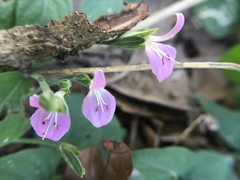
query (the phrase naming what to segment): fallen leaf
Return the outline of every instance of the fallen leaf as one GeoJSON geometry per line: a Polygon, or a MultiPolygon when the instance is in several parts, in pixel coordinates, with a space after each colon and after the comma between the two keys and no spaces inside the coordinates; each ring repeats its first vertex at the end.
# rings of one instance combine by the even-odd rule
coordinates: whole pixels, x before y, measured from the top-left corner
{"type": "Polygon", "coordinates": [[[97,146],[92,146],[81,150],[81,153],[80,160],[82,164],[86,171],[85,170],[85,175],[81,178],[68,166],[65,173],[64,178],[66,180],[70,180],[68,179],[75,180],[100,180],[101,177],[104,169],[104,162],[103,157],[100,150],[97,146]]]}
{"type": "Polygon", "coordinates": [[[104,140],[103,142],[103,146],[106,148],[109,153],[109,156],[107,164],[105,168],[104,173],[101,180],[127,180],[129,177],[133,169],[133,165],[132,161],[131,152],[127,145],[125,143],[121,142],[119,143],[115,141],[104,140]]]}

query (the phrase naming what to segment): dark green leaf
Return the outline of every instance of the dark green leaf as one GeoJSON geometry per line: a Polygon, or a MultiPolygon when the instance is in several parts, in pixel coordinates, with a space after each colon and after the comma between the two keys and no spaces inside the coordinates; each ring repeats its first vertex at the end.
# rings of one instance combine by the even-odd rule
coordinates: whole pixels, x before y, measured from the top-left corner
{"type": "Polygon", "coordinates": [[[208,100],[202,96],[201,95],[197,95],[195,96],[199,102],[206,112],[213,116],[218,122],[220,126],[220,128],[218,132],[219,136],[224,140],[233,148],[237,150],[240,150],[240,112],[238,111],[231,110],[224,107],[213,102],[208,100]]]}
{"type": "Polygon", "coordinates": [[[0,30],[2,29],[6,29],[10,28],[14,26],[14,18],[15,20],[14,10],[16,3],[16,1],[14,0],[0,0],[0,13],[1,11],[0,16],[0,30]]]}
{"type": "Polygon", "coordinates": [[[116,13],[120,12],[123,8],[123,1],[121,0],[99,0],[84,0],[82,5],[81,10],[83,12],[89,16],[89,21],[92,22],[99,18],[100,16],[105,15],[116,13]]]}
{"type": "MultiPolygon", "coordinates": [[[[231,62],[240,64],[240,45],[235,45],[235,46],[231,48],[226,52],[224,54],[220,59],[219,61],[224,62],[231,62]]],[[[239,75],[240,77],[240,72],[231,70],[224,70],[224,72],[230,80],[234,83],[238,85],[240,85],[240,80],[239,75]]]]}
{"type": "Polygon", "coordinates": [[[72,145],[64,143],[63,143],[59,145],[59,149],[62,155],[65,160],[69,165],[75,172],[77,174],[81,177],[85,174],[85,170],[80,161],[78,157],[80,154],[79,155],[79,150],[75,147],[72,145]]]}
{"type": "Polygon", "coordinates": [[[218,39],[226,37],[239,25],[240,19],[239,13],[240,7],[240,0],[220,0],[222,1],[216,0],[212,0],[210,1],[206,1],[197,6],[193,9],[194,14],[195,14],[202,24],[204,28],[209,34],[211,36],[218,39]]]}
{"type": "Polygon", "coordinates": [[[13,71],[11,72],[1,73],[0,76],[0,82],[1,86],[0,91],[0,110],[3,105],[8,105],[8,107],[12,110],[21,110],[22,108],[22,99],[30,92],[31,88],[31,83],[25,79],[21,73],[17,71],[13,71]]]}
{"type": "Polygon", "coordinates": [[[82,111],[82,104],[84,97],[83,95],[79,94],[71,94],[70,96],[66,97],[66,101],[69,107],[70,114],[71,118],[71,127],[68,133],[63,137],[61,141],[70,143],[76,145],[79,149],[83,148],[88,147],[92,145],[98,145],[102,148],[102,140],[106,139],[111,140],[121,141],[122,140],[125,133],[124,129],[121,127],[116,117],[114,117],[112,121],[107,125],[101,128],[96,128],[83,116],[82,111]]]}
{"type": "Polygon", "coordinates": [[[132,154],[134,166],[146,179],[157,180],[161,179],[168,180],[176,179],[193,180],[207,179],[216,180],[227,180],[231,179],[232,173],[231,169],[225,157],[221,156],[216,153],[208,151],[199,151],[195,153],[185,148],[175,147],[168,147],[170,148],[156,149],[149,149],[133,151],[132,154]]]}
{"type": "Polygon", "coordinates": [[[39,24],[42,26],[46,25],[49,21],[59,18],[58,19],[64,18],[65,15],[72,12],[73,8],[72,1],[68,0],[42,0],[38,1],[26,0],[20,0],[16,1],[16,7],[15,14],[16,12],[15,19],[15,25],[35,24],[39,24]]]}
{"type": "Polygon", "coordinates": [[[46,180],[51,179],[51,178],[55,173],[59,163],[59,156],[55,149],[51,148],[35,148],[37,149],[33,149],[23,150],[19,152],[5,156],[5,157],[0,158],[0,179],[5,180],[39,180],[46,180]]]}
{"type": "Polygon", "coordinates": [[[205,150],[201,150],[194,153],[194,158],[193,162],[185,173],[183,177],[185,177],[182,179],[197,180],[203,179],[220,180],[228,180],[232,179],[233,174],[229,161],[234,160],[230,157],[226,156],[210,151],[205,150]]]}
{"type": "Polygon", "coordinates": [[[0,147],[12,142],[13,141],[19,138],[30,128],[30,124],[29,119],[24,118],[23,115],[19,114],[11,114],[1,121],[0,122],[0,147]]]}

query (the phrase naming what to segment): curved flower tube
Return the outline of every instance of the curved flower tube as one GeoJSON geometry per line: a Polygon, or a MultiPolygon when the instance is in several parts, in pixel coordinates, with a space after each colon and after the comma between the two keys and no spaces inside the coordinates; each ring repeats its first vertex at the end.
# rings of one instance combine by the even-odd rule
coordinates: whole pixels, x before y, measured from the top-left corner
{"type": "Polygon", "coordinates": [[[116,101],[113,95],[103,88],[106,86],[106,81],[105,76],[102,70],[97,70],[99,71],[94,72],[94,77],[90,86],[90,90],[86,97],[85,98],[82,105],[82,111],[84,115],[93,125],[94,126],[98,128],[108,124],[112,119],[115,111],[116,105],[116,101]]]}
{"type": "Polygon", "coordinates": [[[176,49],[173,47],[169,45],[165,45],[159,42],[165,41],[175,36],[183,27],[185,19],[182,13],[176,13],[177,19],[177,21],[174,27],[166,34],[162,36],[156,36],[152,35],[148,36],[145,42],[145,51],[148,57],[150,65],[152,69],[152,71],[156,76],[159,82],[163,81],[171,75],[174,67],[174,64],[176,56],[176,49]]]}
{"type": "MultiPolygon", "coordinates": [[[[38,95],[34,95],[29,98],[29,100],[30,106],[38,108],[35,112],[31,117],[30,119],[31,125],[37,134],[39,136],[43,138],[41,139],[46,139],[44,138],[50,139],[54,141],[58,141],[59,140],[69,131],[70,127],[70,115],[68,111],[68,109],[66,114],[55,112],[49,112],[42,108],[39,104],[38,95]]],[[[64,99],[63,100],[65,103],[64,99]]]]}

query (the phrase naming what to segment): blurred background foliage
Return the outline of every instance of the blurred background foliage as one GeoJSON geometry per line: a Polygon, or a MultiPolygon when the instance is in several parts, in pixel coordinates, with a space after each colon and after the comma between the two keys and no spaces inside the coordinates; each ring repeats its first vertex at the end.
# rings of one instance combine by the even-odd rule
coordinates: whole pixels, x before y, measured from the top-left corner
{"type": "MultiPolygon", "coordinates": [[[[84,96],[84,89],[81,93],[74,91],[66,100],[71,114],[71,130],[57,143],[46,140],[42,141],[35,136],[29,124],[29,115],[34,111],[29,108],[27,97],[38,90],[35,82],[27,78],[25,74],[18,71],[0,73],[0,107],[1,111],[0,132],[0,145],[1,149],[0,168],[0,179],[14,179],[22,180],[29,179],[64,179],[64,174],[58,171],[67,165],[61,160],[61,154],[58,149],[60,143],[71,143],[81,150],[96,144],[101,149],[106,161],[108,154],[101,144],[104,139],[129,142],[131,129],[126,124],[126,114],[120,112],[120,108],[110,124],[100,129],[95,128],[86,120],[81,112],[81,107],[84,96]]],[[[211,116],[217,128],[212,131],[208,129],[203,135],[210,145],[208,148],[204,147],[190,148],[183,144],[169,143],[160,143],[154,147],[140,144],[132,150],[132,158],[134,166],[134,170],[130,178],[132,180],[176,179],[193,180],[203,179],[220,180],[239,179],[240,123],[240,113],[239,72],[227,70],[223,72],[231,88],[228,92],[227,100],[211,100],[199,94],[191,94],[194,98],[192,106],[199,108],[201,113],[211,116]],[[184,147],[171,146],[180,145],[184,147]]],[[[232,62],[239,63],[240,59],[239,34],[239,26],[240,18],[239,14],[240,6],[240,0],[211,0],[194,7],[189,13],[197,22],[202,29],[213,41],[226,44],[227,48],[217,59],[221,62],[232,62]]],[[[79,2],[75,1],[43,0],[34,1],[26,0],[0,0],[0,29],[7,29],[17,25],[38,24],[42,27],[52,20],[63,18],[67,14],[73,12],[79,2]]],[[[104,15],[120,12],[124,6],[122,0],[94,0],[88,1],[82,1],[78,10],[87,14],[91,22],[104,15]]],[[[139,137],[135,137],[137,143],[141,138],[147,141],[144,133],[145,129],[141,126],[139,137]]],[[[141,124],[148,124],[144,118],[141,124]]],[[[150,0],[146,3],[151,4],[155,0],[150,0]]],[[[128,0],[127,2],[138,2],[135,0],[128,0]]],[[[133,120],[128,115],[127,121],[133,120]]],[[[199,141],[193,137],[192,141],[199,141]]],[[[173,129],[179,126],[175,125],[173,129]]]]}

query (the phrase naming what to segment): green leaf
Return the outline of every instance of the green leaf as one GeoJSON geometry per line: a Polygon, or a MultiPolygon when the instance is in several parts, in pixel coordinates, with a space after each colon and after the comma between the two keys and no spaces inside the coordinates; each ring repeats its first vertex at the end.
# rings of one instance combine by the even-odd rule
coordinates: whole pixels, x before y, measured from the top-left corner
{"type": "Polygon", "coordinates": [[[59,149],[62,155],[65,160],[69,165],[75,172],[78,175],[82,178],[85,173],[85,170],[80,161],[78,157],[80,154],[78,149],[74,146],[69,144],[63,143],[62,143],[59,145],[59,149]]]}
{"type": "Polygon", "coordinates": [[[12,72],[1,73],[0,76],[0,82],[1,86],[0,91],[0,109],[1,109],[3,105],[8,105],[8,107],[12,110],[21,110],[22,108],[22,99],[30,92],[31,88],[31,83],[23,77],[23,76],[20,72],[16,71],[10,71],[12,72]]]}
{"type": "MultiPolygon", "coordinates": [[[[240,64],[240,45],[235,45],[226,52],[224,54],[220,59],[219,61],[222,62],[231,62],[240,64]]],[[[230,80],[234,83],[238,85],[240,85],[240,80],[239,75],[240,77],[240,72],[231,70],[223,70],[223,71],[230,80]]]]}
{"type": "Polygon", "coordinates": [[[220,126],[220,128],[218,132],[217,132],[220,137],[228,143],[228,145],[235,149],[239,151],[240,149],[240,111],[236,111],[228,109],[211,101],[207,100],[207,99],[200,95],[195,95],[195,96],[200,104],[204,109],[204,110],[215,118],[218,122],[220,126]]]}
{"type": "Polygon", "coordinates": [[[239,25],[240,21],[239,11],[240,9],[240,0],[220,0],[222,1],[216,0],[213,0],[209,1],[204,1],[206,2],[200,4],[193,9],[193,11],[196,16],[200,21],[204,28],[209,34],[211,36],[214,38],[218,39],[226,37],[239,25]]]}
{"type": "Polygon", "coordinates": [[[155,149],[151,149],[137,150],[132,152],[132,155],[134,166],[146,179],[157,180],[161,179],[168,180],[176,179],[193,180],[207,179],[216,180],[229,180],[232,175],[231,169],[226,158],[216,153],[208,151],[198,151],[195,153],[185,148],[179,147],[167,147],[169,148],[155,149]]]}
{"type": "Polygon", "coordinates": [[[39,24],[42,26],[46,25],[50,21],[58,18],[59,19],[64,18],[65,15],[72,12],[73,10],[73,6],[72,1],[68,0],[42,0],[38,1],[26,0],[20,0],[16,1],[16,7],[15,14],[16,12],[15,19],[15,25],[35,24],[39,24]]]}
{"type": "Polygon", "coordinates": [[[0,122],[0,147],[12,142],[13,141],[19,138],[30,128],[30,124],[29,119],[24,118],[23,115],[19,114],[11,114],[1,121],[0,122]]]}
{"type": "Polygon", "coordinates": [[[66,101],[68,105],[70,113],[71,119],[71,127],[68,133],[63,137],[61,141],[63,142],[67,142],[76,146],[81,149],[82,148],[88,147],[92,145],[98,145],[102,148],[102,140],[106,139],[111,140],[121,141],[122,140],[124,135],[125,135],[125,131],[120,125],[116,117],[114,117],[112,121],[107,125],[103,127],[99,128],[96,128],[83,116],[82,111],[82,104],[84,97],[82,94],[78,94],[74,93],[67,97],[66,96],[66,101]]]}
{"type": "Polygon", "coordinates": [[[0,0],[0,13],[1,11],[0,16],[0,30],[2,29],[6,29],[10,28],[14,26],[14,18],[15,18],[14,14],[14,10],[16,3],[16,1],[14,0],[7,0],[9,1],[4,0],[0,0]]]}
{"type": "Polygon", "coordinates": [[[123,8],[123,0],[100,0],[102,1],[96,0],[84,0],[81,7],[82,9],[80,10],[89,16],[89,21],[92,22],[99,18],[101,16],[116,13],[120,12],[123,8]]]}
{"type": "Polygon", "coordinates": [[[17,180],[38,180],[51,179],[54,175],[58,166],[59,162],[59,158],[58,154],[55,149],[51,148],[38,148],[34,149],[31,149],[23,150],[19,152],[5,156],[5,157],[0,158],[0,179],[17,180]]]}
{"type": "Polygon", "coordinates": [[[228,180],[232,179],[233,175],[233,174],[229,161],[229,159],[233,160],[230,156],[226,156],[210,151],[205,150],[201,150],[194,153],[194,158],[193,162],[183,176],[184,178],[182,179],[197,180],[201,179],[222,180],[228,180]]]}

